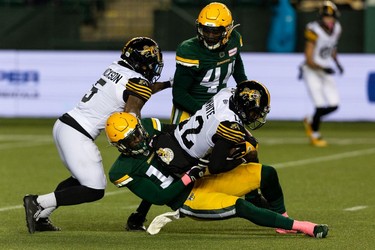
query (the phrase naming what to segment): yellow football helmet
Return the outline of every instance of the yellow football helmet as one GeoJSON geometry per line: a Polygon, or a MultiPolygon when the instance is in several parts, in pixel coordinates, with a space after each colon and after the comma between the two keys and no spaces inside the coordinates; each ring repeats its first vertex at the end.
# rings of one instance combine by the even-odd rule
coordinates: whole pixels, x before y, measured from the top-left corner
{"type": "Polygon", "coordinates": [[[233,22],[232,15],[230,11],[227,6],[221,3],[216,2],[212,2],[203,8],[199,14],[196,22],[198,39],[209,49],[212,50],[216,49],[226,44],[228,41],[231,33],[236,26],[233,26],[233,22]]]}
{"type": "Polygon", "coordinates": [[[128,113],[122,112],[116,112],[111,115],[107,120],[105,129],[106,135],[110,143],[114,146],[122,153],[126,155],[136,155],[141,154],[148,155],[149,151],[147,145],[148,134],[143,127],[140,122],[138,118],[128,113]]]}

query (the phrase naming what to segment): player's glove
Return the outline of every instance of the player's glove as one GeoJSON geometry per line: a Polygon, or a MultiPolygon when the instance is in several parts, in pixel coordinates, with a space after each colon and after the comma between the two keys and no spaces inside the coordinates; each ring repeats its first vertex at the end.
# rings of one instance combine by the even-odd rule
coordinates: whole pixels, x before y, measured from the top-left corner
{"type": "Polygon", "coordinates": [[[209,163],[209,160],[203,158],[199,158],[199,160],[197,164],[197,166],[201,167],[202,168],[207,168],[209,163]]]}
{"type": "Polygon", "coordinates": [[[183,175],[181,179],[185,186],[191,183],[204,176],[204,174],[207,168],[207,165],[206,165],[201,164],[200,166],[198,162],[198,165],[194,166],[184,175],[183,175]]]}
{"type": "Polygon", "coordinates": [[[192,182],[193,182],[202,177],[203,177],[204,174],[206,170],[206,167],[199,166],[195,166],[191,168],[187,173],[187,174],[190,178],[192,182]]]}
{"type": "Polygon", "coordinates": [[[146,229],[146,228],[143,224],[146,220],[145,216],[137,212],[136,212],[134,213],[133,213],[129,216],[126,224],[125,227],[127,231],[145,231],[146,229]]]}
{"type": "Polygon", "coordinates": [[[230,158],[235,159],[239,159],[243,157],[251,151],[256,150],[256,148],[249,142],[246,141],[236,144],[236,146],[233,150],[230,156],[230,158]]]}
{"type": "Polygon", "coordinates": [[[334,69],[328,67],[326,68],[321,69],[327,74],[334,74],[335,73],[334,69]]]}

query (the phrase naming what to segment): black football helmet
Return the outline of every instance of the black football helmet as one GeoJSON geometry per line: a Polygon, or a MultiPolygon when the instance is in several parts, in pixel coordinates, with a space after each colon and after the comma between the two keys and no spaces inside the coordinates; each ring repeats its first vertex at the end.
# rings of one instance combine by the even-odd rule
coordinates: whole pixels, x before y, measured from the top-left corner
{"type": "Polygon", "coordinates": [[[331,16],[335,18],[336,20],[340,15],[340,13],[336,5],[331,1],[324,1],[322,5],[319,10],[319,18],[321,18],[325,16],[331,16]]]}
{"type": "Polygon", "coordinates": [[[158,45],[155,41],[150,38],[146,37],[135,37],[126,43],[122,51],[121,58],[137,72],[141,74],[152,83],[156,82],[159,78],[163,67],[164,66],[162,57],[162,53],[158,45]]]}
{"type": "Polygon", "coordinates": [[[245,125],[249,126],[250,129],[254,130],[263,126],[266,122],[266,117],[270,110],[270,95],[268,90],[265,86],[258,82],[253,80],[248,80],[238,84],[236,89],[230,99],[230,107],[240,118],[245,125]]]}

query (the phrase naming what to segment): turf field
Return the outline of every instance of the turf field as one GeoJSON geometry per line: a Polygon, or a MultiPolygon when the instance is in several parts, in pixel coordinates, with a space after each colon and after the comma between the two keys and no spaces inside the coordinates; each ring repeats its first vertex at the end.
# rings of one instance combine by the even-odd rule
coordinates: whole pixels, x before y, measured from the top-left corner
{"type": "MultiPolygon", "coordinates": [[[[187,218],[168,224],[158,235],[152,236],[142,232],[124,232],[124,224],[128,216],[137,206],[140,200],[125,189],[120,190],[109,182],[105,198],[97,202],[68,207],[60,207],[51,218],[54,224],[62,228],[61,232],[52,232],[29,234],[25,225],[24,210],[22,204],[22,197],[28,193],[42,194],[52,191],[60,180],[68,177],[68,173],[61,163],[54,145],[51,133],[54,120],[8,119],[0,119],[0,194],[0,249],[200,249],[375,249],[375,123],[323,123],[322,128],[323,134],[330,144],[328,148],[315,148],[309,145],[304,133],[302,123],[270,121],[262,128],[254,133],[260,143],[259,154],[262,162],[276,167],[283,187],[287,208],[289,215],[294,218],[328,224],[330,228],[328,237],[320,240],[301,235],[277,235],[272,228],[260,227],[241,219],[211,222],[195,221],[187,218]]],[[[107,171],[118,154],[117,149],[109,147],[104,134],[97,140],[107,171]]],[[[159,213],[170,211],[167,207],[153,206],[148,217],[148,223],[159,213]]]]}

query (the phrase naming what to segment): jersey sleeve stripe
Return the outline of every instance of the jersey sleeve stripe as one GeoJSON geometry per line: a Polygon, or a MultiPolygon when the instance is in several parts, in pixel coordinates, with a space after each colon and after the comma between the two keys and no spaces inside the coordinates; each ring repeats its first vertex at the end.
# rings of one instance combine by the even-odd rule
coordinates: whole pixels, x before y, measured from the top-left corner
{"type": "Polygon", "coordinates": [[[121,178],[115,181],[114,180],[114,184],[118,187],[121,187],[126,185],[134,179],[130,177],[131,176],[126,175],[121,178]]]}
{"type": "Polygon", "coordinates": [[[131,82],[128,82],[126,86],[127,90],[133,92],[134,92],[138,94],[147,100],[151,97],[152,92],[150,88],[145,86],[140,86],[142,85],[135,84],[131,82]]]}
{"type": "Polygon", "coordinates": [[[236,130],[228,129],[227,127],[223,126],[220,124],[218,128],[216,133],[220,136],[227,140],[232,141],[236,143],[243,141],[244,135],[242,132],[236,130]]]}
{"type": "Polygon", "coordinates": [[[176,63],[179,64],[183,65],[184,66],[191,67],[196,66],[194,67],[199,67],[199,60],[195,60],[183,58],[179,56],[176,56],[176,63]]]}
{"type": "Polygon", "coordinates": [[[309,41],[315,42],[318,38],[318,35],[316,33],[309,29],[308,28],[305,32],[305,39],[309,41]]]}
{"type": "Polygon", "coordinates": [[[155,118],[151,118],[153,127],[155,130],[161,131],[161,125],[160,120],[155,118]]]}

